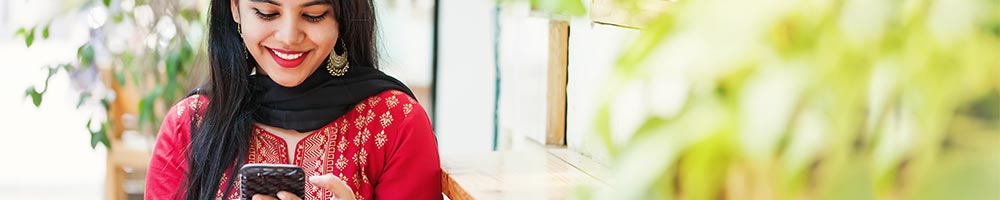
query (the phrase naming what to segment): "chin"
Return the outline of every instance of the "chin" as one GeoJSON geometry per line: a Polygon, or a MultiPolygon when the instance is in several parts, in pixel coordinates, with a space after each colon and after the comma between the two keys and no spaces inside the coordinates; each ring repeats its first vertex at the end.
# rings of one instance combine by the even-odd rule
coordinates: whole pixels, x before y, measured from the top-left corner
{"type": "Polygon", "coordinates": [[[283,86],[284,87],[293,87],[297,86],[303,82],[304,80],[304,78],[296,80],[282,79],[276,79],[272,77],[272,80],[279,85],[283,86]]]}

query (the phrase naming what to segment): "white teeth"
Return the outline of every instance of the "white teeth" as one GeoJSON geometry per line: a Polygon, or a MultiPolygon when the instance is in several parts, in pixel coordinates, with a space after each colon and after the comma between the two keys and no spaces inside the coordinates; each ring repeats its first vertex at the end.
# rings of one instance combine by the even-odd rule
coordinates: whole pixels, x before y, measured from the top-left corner
{"type": "Polygon", "coordinates": [[[279,57],[285,60],[294,60],[302,56],[304,53],[291,54],[287,54],[276,51],[272,49],[272,52],[279,57]]]}

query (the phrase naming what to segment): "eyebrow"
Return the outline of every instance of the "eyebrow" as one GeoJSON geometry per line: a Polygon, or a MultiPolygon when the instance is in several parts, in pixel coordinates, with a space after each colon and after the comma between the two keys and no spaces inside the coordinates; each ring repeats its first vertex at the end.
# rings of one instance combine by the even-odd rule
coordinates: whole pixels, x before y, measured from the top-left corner
{"type": "MultiPolygon", "coordinates": [[[[323,0],[313,0],[315,1],[308,2],[301,5],[300,7],[307,7],[317,5],[322,5],[324,4],[329,5],[330,3],[329,1],[323,0]]],[[[266,3],[278,6],[281,6],[281,4],[273,0],[250,0],[251,2],[266,3]]]]}

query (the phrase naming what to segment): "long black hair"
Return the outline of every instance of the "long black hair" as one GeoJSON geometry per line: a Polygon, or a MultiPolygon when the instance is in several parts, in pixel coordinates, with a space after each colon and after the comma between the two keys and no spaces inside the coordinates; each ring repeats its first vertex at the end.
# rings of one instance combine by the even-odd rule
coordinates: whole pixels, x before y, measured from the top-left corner
{"type": "MultiPolygon", "coordinates": [[[[205,109],[204,116],[199,120],[192,117],[191,122],[192,137],[187,156],[189,170],[179,191],[184,193],[183,199],[215,199],[224,174],[228,174],[229,180],[224,187],[222,199],[230,195],[233,182],[238,181],[237,174],[239,167],[246,163],[250,142],[254,112],[259,105],[255,96],[255,87],[249,75],[256,62],[245,57],[246,46],[239,35],[236,22],[232,20],[231,0],[212,0],[209,11],[209,26],[208,51],[210,63],[210,80],[200,89],[195,92],[207,96],[210,102],[205,109]]],[[[338,54],[345,50],[349,51],[348,59],[352,67],[377,67],[377,51],[375,37],[376,25],[374,5],[371,0],[329,0],[336,20],[338,21],[340,34],[337,42],[345,44],[347,49],[340,45],[335,48],[338,54]]],[[[320,67],[325,67],[325,61],[320,67]]]]}

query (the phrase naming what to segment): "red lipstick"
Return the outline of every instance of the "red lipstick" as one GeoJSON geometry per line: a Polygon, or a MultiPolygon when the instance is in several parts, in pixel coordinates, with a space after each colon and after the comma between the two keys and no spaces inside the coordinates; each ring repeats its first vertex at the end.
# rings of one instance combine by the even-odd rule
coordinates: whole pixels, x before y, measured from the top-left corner
{"type": "Polygon", "coordinates": [[[278,49],[267,48],[269,53],[278,65],[285,68],[294,68],[299,66],[304,60],[307,55],[308,55],[309,51],[293,51],[278,49]]]}

